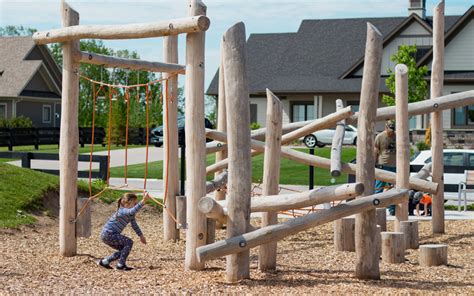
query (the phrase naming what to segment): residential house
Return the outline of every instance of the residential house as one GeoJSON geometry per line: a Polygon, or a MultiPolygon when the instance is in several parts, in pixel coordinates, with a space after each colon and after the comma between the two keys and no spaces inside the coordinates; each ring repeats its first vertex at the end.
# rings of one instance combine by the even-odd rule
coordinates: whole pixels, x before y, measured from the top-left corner
{"type": "MultiPolygon", "coordinates": [[[[259,34],[251,34],[248,39],[248,62],[251,120],[265,127],[266,107],[265,88],[271,89],[283,102],[283,124],[322,117],[336,110],[335,99],[342,99],[345,105],[358,107],[362,78],[367,25],[368,21],[376,26],[384,36],[380,86],[380,98],[389,92],[385,84],[388,68],[394,69],[395,64],[389,59],[401,45],[417,45],[418,52],[416,57],[419,65],[427,65],[431,70],[432,50],[432,18],[426,16],[425,0],[409,0],[408,17],[303,20],[297,32],[293,33],[259,34]]],[[[463,16],[445,16],[445,72],[444,93],[447,94],[474,89],[474,5],[463,16]]],[[[474,112],[474,106],[443,111],[443,125],[446,130],[461,129],[466,133],[471,133],[470,141],[474,144],[474,118],[468,116],[469,112],[474,112]]],[[[427,121],[424,115],[410,118],[410,129],[422,129],[426,127],[427,121]]],[[[218,96],[218,72],[207,90],[208,95],[218,96]]],[[[378,130],[383,129],[383,122],[377,125],[378,130]]],[[[380,99],[379,106],[384,106],[380,99]]]]}
{"type": "Polygon", "coordinates": [[[62,75],[60,69],[52,57],[47,47],[43,45],[36,45],[33,41],[31,37],[0,37],[0,118],[4,118],[9,119],[21,116],[27,117],[31,119],[35,127],[60,127],[61,102],[61,81],[62,75]]]}

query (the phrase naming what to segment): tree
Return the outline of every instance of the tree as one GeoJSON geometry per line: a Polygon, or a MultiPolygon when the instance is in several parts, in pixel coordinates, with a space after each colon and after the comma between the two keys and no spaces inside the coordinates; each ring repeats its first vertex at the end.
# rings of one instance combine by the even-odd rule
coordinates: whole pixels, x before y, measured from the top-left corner
{"type": "MultiPolygon", "coordinates": [[[[417,50],[416,45],[401,45],[398,52],[390,57],[391,61],[395,62],[395,64],[405,64],[408,68],[408,103],[424,100],[428,97],[428,85],[426,80],[424,79],[428,72],[427,66],[417,67],[415,58],[417,50]]],[[[390,75],[386,80],[386,84],[392,95],[383,95],[382,101],[389,106],[395,105],[395,73],[390,67],[387,71],[390,75]]],[[[429,127],[425,133],[425,144],[429,146],[431,137],[431,128],[429,127]]]]}
{"type": "Polygon", "coordinates": [[[20,25],[21,26],[15,26],[9,25],[4,27],[0,27],[0,36],[30,36],[34,34],[37,30],[34,28],[24,27],[20,25]]]}
{"type": "MultiPolygon", "coordinates": [[[[391,56],[389,59],[397,64],[405,64],[408,68],[408,103],[424,100],[427,98],[428,92],[428,85],[425,77],[428,72],[427,66],[417,67],[415,57],[417,50],[416,45],[401,45],[397,53],[391,56]]],[[[386,84],[390,91],[391,95],[383,95],[382,101],[389,106],[395,105],[395,73],[390,67],[386,72],[391,75],[385,80],[386,84]]]]}
{"type": "MultiPolygon", "coordinates": [[[[107,69],[102,66],[86,64],[80,64],[80,74],[93,80],[116,85],[128,85],[145,84],[159,78],[156,74],[151,72],[122,69],[107,69]]],[[[129,119],[129,127],[136,128],[144,128],[146,124],[146,86],[138,88],[130,88],[129,93],[130,102],[129,119]]],[[[112,104],[112,128],[115,132],[117,145],[124,138],[126,119],[127,104],[125,98],[125,92],[123,88],[115,88],[112,104]]],[[[92,126],[93,87],[91,82],[81,78],[80,82],[79,107],[79,126],[84,127],[92,126]]],[[[162,113],[162,82],[148,86],[149,116],[149,127],[163,124],[162,113]]],[[[105,46],[101,40],[80,40],[80,50],[84,51],[125,58],[139,59],[137,52],[125,50],[114,50],[105,46]]],[[[94,86],[97,96],[95,114],[95,126],[107,128],[109,120],[109,88],[105,87],[101,89],[98,85],[94,86]]],[[[22,26],[7,26],[0,29],[0,35],[16,36],[31,35],[38,30],[31,28],[26,28],[22,26]]],[[[60,43],[52,43],[48,47],[54,59],[61,68],[62,65],[62,47],[60,43]]],[[[182,114],[184,98],[182,88],[178,88],[178,100],[182,114]]]]}

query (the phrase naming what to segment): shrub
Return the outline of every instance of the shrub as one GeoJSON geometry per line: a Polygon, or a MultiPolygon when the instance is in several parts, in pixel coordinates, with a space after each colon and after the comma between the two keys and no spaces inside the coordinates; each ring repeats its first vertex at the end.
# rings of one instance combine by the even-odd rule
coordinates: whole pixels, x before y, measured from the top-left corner
{"type": "Polygon", "coordinates": [[[0,127],[3,128],[29,128],[33,127],[32,120],[29,118],[22,116],[20,116],[15,118],[7,120],[8,119],[1,119],[0,122],[0,127]]]}
{"type": "Polygon", "coordinates": [[[261,128],[261,125],[256,122],[252,122],[250,126],[251,130],[255,130],[261,128]]]}
{"type": "Polygon", "coordinates": [[[429,144],[428,146],[425,142],[418,142],[417,141],[416,146],[418,150],[418,151],[429,150],[431,148],[429,144]]]}

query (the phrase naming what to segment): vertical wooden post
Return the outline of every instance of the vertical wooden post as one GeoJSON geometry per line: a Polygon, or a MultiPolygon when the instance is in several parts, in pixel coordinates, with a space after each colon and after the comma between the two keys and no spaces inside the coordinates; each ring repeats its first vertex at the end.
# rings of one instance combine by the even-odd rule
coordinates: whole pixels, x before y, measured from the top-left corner
{"type": "MultiPolygon", "coordinates": [[[[282,124],[282,106],[280,100],[271,91],[267,89],[267,101],[266,124],[265,149],[264,160],[263,185],[263,196],[274,195],[278,195],[279,191],[280,162],[281,146],[282,124]]],[[[276,269],[276,265],[277,241],[260,246],[259,252],[259,269],[263,271],[276,269]]],[[[262,214],[262,227],[279,223],[278,222],[278,212],[266,212],[262,214]]]]}
{"type": "MultiPolygon", "coordinates": [[[[178,80],[175,75],[174,77],[169,78],[167,90],[164,94],[163,107],[163,114],[166,124],[164,131],[164,163],[163,180],[167,180],[167,192],[165,205],[167,209],[163,211],[164,240],[169,241],[175,241],[179,239],[179,231],[175,222],[171,216],[176,217],[176,197],[179,193],[179,173],[178,142],[178,134],[177,117],[178,109],[177,105],[178,99],[178,80]]],[[[174,36],[167,36],[163,38],[163,61],[169,63],[178,63],[178,38],[175,34],[174,36]]],[[[165,78],[171,77],[167,72],[162,75],[165,78]]]]}
{"type": "MultiPolygon", "coordinates": [[[[341,174],[341,162],[342,146],[344,138],[345,130],[345,120],[342,120],[337,123],[332,143],[330,160],[331,158],[331,165],[330,172],[331,176],[335,177],[339,177],[341,174]]],[[[336,111],[340,111],[344,108],[343,101],[340,99],[336,99],[336,111]]]]}
{"type": "MultiPolygon", "coordinates": [[[[227,132],[226,106],[225,97],[225,90],[224,75],[225,77],[223,62],[223,55],[222,57],[223,49],[223,45],[221,40],[221,54],[219,74],[218,104],[218,108],[217,117],[218,120],[217,125],[217,130],[223,132],[227,132]]],[[[227,158],[227,149],[225,149],[216,153],[215,160],[216,158],[216,164],[222,160],[227,158]]],[[[215,195],[215,200],[225,200],[225,192],[220,190],[216,190],[215,195]]],[[[222,228],[222,225],[217,220],[216,224],[216,228],[222,228]]],[[[222,171],[218,171],[215,174],[216,178],[222,171]]]]}
{"type": "MultiPolygon", "coordinates": [[[[185,135],[186,149],[186,174],[187,217],[188,229],[186,233],[185,269],[190,270],[202,270],[204,267],[204,263],[198,262],[195,250],[206,243],[206,217],[199,211],[197,206],[200,198],[206,195],[206,173],[205,169],[206,165],[205,144],[204,109],[204,58],[205,36],[204,32],[198,33],[188,33],[186,39],[186,85],[185,108],[185,121],[186,131],[185,135]]],[[[206,7],[200,0],[189,0],[189,16],[206,15],[206,7]]]]}
{"type": "Polygon", "coordinates": [[[381,231],[383,232],[387,231],[387,227],[386,208],[377,208],[376,211],[376,223],[381,227],[381,231]]]}
{"type": "MultiPolygon", "coordinates": [[[[74,221],[76,214],[78,152],[79,137],[78,132],[78,109],[79,87],[79,78],[78,73],[79,67],[79,63],[74,60],[74,57],[79,50],[79,41],[63,42],[63,59],[62,82],[61,118],[60,139],[59,155],[60,165],[60,211],[59,234],[60,254],[63,256],[74,256],[77,250],[77,246],[75,234],[75,225],[74,221]]],[[[62,1],[61,6],[63,27],[79,25],[79,14],[69,6],[66,2],[62,1]]]]}
{"type": "Polygon", "coordinates": [[[355,219],[350,217],[339,219],[334,221],[334,247],[336,251],[348,251],[352,252],[355,251],[355,234],[354,236],[355,228],[355,219]]]}
{"type": "MultiPolygon", "coordinates": [[[[431,122],[432,144],[431,150],[432,152],[432,178],[433,182],[437,182],[439,185],[437,194],[433,194],[432,203],[432,229],[433,233],[445,233],[444,216],[444,181],[443,176],[444,172],[443,159],[443,134],[442,111],[432,112],[431,122]]],[[[430,88],[430,96],[432,100],[443,95],[444,71],[444,1],[440,1],[438,5],[434,8],[433,17],[433,57],[430,88]]]]}
{"type": "MultiPolygon", "coordinates": [[[[374,143],[375,123],[376,110],[378,105],[379,93],[379,85],[382,51],[382,44],[383,40],[382,35],[376,27],[368,23],[364,66],[361,92],[359,118],[358,124],[357,147],[362,148],[357,150],[356,182],[360,182],[364,184],[364,193],[358,197],[372,195],[374,191],[375,173],[374,143]]],[[[376,223],[375,210],[370,210],[356,215],[355,239],[356,251],[356,263],[355,274],[358,279],[380,279],[379,260],[377,256],[377,247],[375,239],[376,231],[376,223]]]]}
{"type": "Polygon", "coordinates": [[[381,232],[382,254],[382,261],[386,263],[404,263],[405,259],[405,235],[400,232],[381,232]]]}
{"type": "MultiPolygon", "coordinates": [[[[408,124],[408,69],[406,65],[402,64],[398,64],[395,68],[395,79],[396,87],[395,91],[396,113],[396,176],[396,188],[405,189],[409,189],[410,165],[409,137],[408,124]]],[[[406,196],[406,201],[396,206],[395,232],[400,232],[400,221],[408,221],[408,196],[406,196]]]]}
{"type": "MultiPolygon", "coordinates": [[[[250,122],[249,97],[247,70],[247,55],[245,25],[240,21],[225,32],[223,38],[224,71],[225,75],[225,97],[227,110],[232,111],[227,113],[228,139],[228,155],[229,163],[228,186],[228,205],[227,238],[229,238],[246,233],[249,224],[250,216],[251,176],[250,122]]],[[[227,281],[233,282],[250,277],[249,264],[249,250],[227,256],[227,281]]]]}

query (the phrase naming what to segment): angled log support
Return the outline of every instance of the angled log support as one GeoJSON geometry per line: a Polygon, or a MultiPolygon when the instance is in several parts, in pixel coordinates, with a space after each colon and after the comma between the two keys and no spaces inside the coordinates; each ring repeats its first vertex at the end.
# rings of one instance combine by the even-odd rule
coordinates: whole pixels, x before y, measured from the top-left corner
{"type": "Polygon", "coordinates": [[[330,209],[313,213],[281,223],[264,227],[254,231],[228,238],[228,239],[216,242],[212,244],[200,247],[196,250],[198,259],[202,262],[231,254],[249,251],[247,250],[269,242],[278,241],[288,236],[314,227],[329,222],[351,215],[380,207],[385,207],[389,205],[398,203],[405,198],[408,190],[393,189],[380,193],[353,200],[349,202],[333,207],[330,209]]]}
{"type": "MultiPolygon", "coordinates": [[[[341,162],[342,146],[345,133],[345,120],[343,119],[337,123],[332,143],[331,152],[331,157],[330,155],[331,163],[330,172],[331,176],[335,177],[339,177],[341,174],[341,162]]],[[[343,109],[343,103],[341,99],[336,99],[336,110],[338,111],[343,109]]]]}

